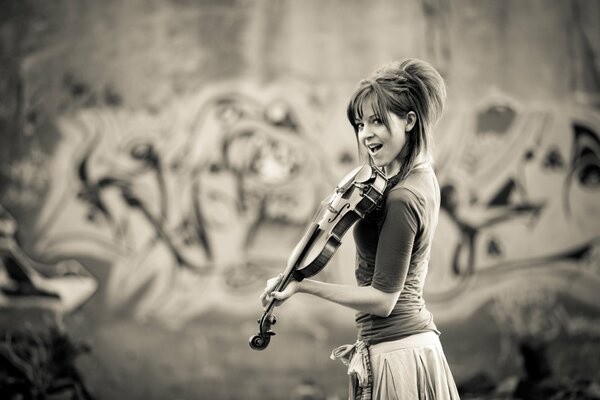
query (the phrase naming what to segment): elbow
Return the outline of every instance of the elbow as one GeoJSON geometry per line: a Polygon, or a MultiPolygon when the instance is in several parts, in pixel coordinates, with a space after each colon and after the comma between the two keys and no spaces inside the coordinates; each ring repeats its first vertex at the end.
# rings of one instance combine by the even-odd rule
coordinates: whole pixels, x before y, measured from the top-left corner
{"type": "Polygon", "coordinates": [[[377,305],[373,311],[372,314],[377,316],[380,317],[386,318],[390,316],[393,311],[395,307],[396,302],[391,303],[393,302],[385,301],[387,302],[382,302],[377,305]]]}
{"type": "Polygon", "coordinates": [[[393,310],[393,307],[384,307],[386,308],[381,308],[375,315],[379,316],[380,317],[386,318],[390,316],[393,310]]]}
{"type": "Polygon", "coordinates": [[[386,318],[390,316],[394,309],[397,303],[400,292],[390,293],[385,293],[377,290],[378,298],[372,310],[371,314],[381,317],[386,318]]]}

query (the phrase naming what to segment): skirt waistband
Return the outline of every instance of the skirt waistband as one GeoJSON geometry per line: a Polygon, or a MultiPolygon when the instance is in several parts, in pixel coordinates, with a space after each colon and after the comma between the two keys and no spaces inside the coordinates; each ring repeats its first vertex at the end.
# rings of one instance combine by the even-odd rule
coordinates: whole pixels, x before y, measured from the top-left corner
{"type": "Polygon", "coordinates": [[[434,332],[425,332],[412,335],[398,340],[378,343],[370,346],[369,347],[370,356],[374,355],[404,349],[422,347],[430,345],[439,345],[440,341],[438,335],[434,332]]]}

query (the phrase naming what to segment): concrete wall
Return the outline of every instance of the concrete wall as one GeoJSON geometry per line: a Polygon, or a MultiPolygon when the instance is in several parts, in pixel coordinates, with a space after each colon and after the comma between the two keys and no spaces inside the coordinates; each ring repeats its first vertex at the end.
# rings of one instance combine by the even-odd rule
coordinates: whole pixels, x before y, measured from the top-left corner
{"type": "MultiPolygon", "coordinates": [[[[327,363],[328,348],[352,338],[352,313],[308,298],[295,299],[281,309],[280,333],[266,355],[248,351],[245,338],[255,332],[260,309],[257,298],[266,278],[280,271],[316,207],[344,173],[357,163],[353,133],[345,119],[345,103],[356,82],[383,62],[404,57],[429,59],[445,76],[449,91],[446,115],[437,130],[436,167],[444,199],[425,296],[442,331],[451,367],[460,382],[482,371],[496,382],[521,374],[516,347],[524,338],[537,337],[554,347],[552,365],[560,373],[583,376],[599,364],[573,361],[585,351],[598,352],[599,225],[600,85],[600,3],[593,1],[404,1],[318,0],[6,1],[0,7],[0,202],[19,221],[21,243],[30,256],[52,264],[74,259],[87,279],[69,286],[59,271],[48,285],[61,294],[70,332],[91,342],[96,351],[83,362],[83,373],[98,398],[165,398],[166,393],[192,398],[202,392],[222,397],[281,398],[309,387],[325,395],[345,397],[344,368],[327,363]],[[175,350],[151,355],[153,349],[169,346],[175,350]],[[150,376],[156,387],[142,383],[150,376]],[[226,385],[236,376],[239,386],[226,385]]],[[[349,235],[322,279],[352,283],[353,249],[349,235]]],[[[4,295],[1,304],[11,308],[17,300],[4,295]]]]}

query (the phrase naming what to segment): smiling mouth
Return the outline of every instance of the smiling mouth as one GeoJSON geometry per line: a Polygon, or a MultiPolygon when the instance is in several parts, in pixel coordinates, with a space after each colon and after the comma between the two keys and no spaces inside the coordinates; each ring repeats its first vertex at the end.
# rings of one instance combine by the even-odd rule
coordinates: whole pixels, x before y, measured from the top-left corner
{"type": "Polygon", "coordinates": [[[382,144],[372,144],[367,146],[368,151],[371,156],[375,156],[378,152],[379,153],[383,146],[382,144]]]}

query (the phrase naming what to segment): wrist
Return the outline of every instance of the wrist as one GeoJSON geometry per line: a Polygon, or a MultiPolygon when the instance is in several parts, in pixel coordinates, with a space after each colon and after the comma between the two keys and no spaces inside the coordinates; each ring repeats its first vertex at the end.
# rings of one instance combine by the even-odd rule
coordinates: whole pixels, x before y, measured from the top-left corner
{"type": "Polygon", "coordinates": [[[296,293],[303,293],[303,286],[304,280],[301,281],[295,280],[296,282],[296,293]]]}
{"type": "Polygon", "coordinates": [[[311,294],[311,285],[312,281],[309,279],[303,279],[302,281],[298,281],[298,288],[297,292],[300,293],[304,293],[311,294]]]}

